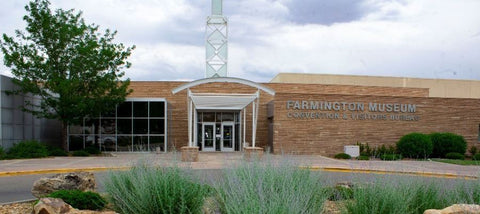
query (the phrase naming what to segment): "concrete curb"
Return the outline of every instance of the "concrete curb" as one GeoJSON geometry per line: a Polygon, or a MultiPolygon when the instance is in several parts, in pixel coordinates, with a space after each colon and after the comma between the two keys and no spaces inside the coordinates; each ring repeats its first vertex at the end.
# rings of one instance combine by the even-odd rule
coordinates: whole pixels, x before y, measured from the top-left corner
{"type": "Polygon", "coordinates": [[[86,168],[70,168],[50,169],[29,170],[22,171],[18,171],[0,172],[0,177],[9,176],[29,175],[32,174],[40,174],[61,173],[65,173],[79,171],[88,171],[92,172],[97,171],[118,170],[126,170],[130,168],[131,167],[90,167],[86,168]]]}
{"type": "MultiPolygon", "coordinates": [[[[337,172],[350,173],[362,173],[369,174],[367,173],[378,174],[386,174],[409,175],[427,177],[433,177],[454,179],[458,179],[475,180],[480,178],[478,176],[458,175],[450,173],[423,172],[413,172],[395,171],[383,170],[361,169],[334,167],[307,166],[300,166],[300,168],[309,169],[315,171],[337,172]]],[[[122,167],[99,167],[77,168],[70,168],[48,169],[30,170],[20,171],[0,172],[0,177],[9,176],[29,175],[34,174],[65,173],[79,171],[88,171],[92,172],[96,171],[119,170],[127,170],[132,167],[126,166],[122,167]]]]}
{"type": "Polygon", "coordinates": [[[416,172],[394,171],[385,170],[363,169],[344,168],[340,167],[327,167],[309,166],[311,167],[305,166],[301,166],[301,168],[304,168],[314,170],[330,172],[334,172],[355,173],[362,173],[369,174],[367,173],[380,174],[390,174],[405,175],[409,175],[427,177],[447,178],[452,179],[458,179],[475,180],[480,178],[478,176],[460,175],[449,173],[424,172],[416,172]]]}

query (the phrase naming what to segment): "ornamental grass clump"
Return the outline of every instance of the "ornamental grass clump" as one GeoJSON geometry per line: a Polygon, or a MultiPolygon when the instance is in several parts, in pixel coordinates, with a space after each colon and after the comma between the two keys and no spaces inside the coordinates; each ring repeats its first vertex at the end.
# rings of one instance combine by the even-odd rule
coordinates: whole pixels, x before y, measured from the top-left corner
{"type": "Polygon", "coordinates": [[[403,213],[420,214],[429,209],[442,209],[451,205],[461,203],[472,204],[476,204],[480,203],[480,180],[471,181],[463,180],[453,181],[449,180],[429,179],[414,177],[399,177],[387,176],[366,184],[354,186],[353,191],[353,200],[346,201],[343,213],[356,214],[387,214],[403,213]]]}
{"type": "Polygon", "coordinates": [[[167,167],[163,168],[153,167],[143,164],[133,167],[129,171],[117,172],[110,172],[105,181],[105,190],[110,196],[111,201],[117,211],[124,214],[136,214],[140,213],[144,214],[155,213],[200,213],[206,196],[210,194],[211,190],[208,186],[197,183],[189,174],[177,167],[167,167]]]}
{"type": "Polygon", "coordinates": [[[312,176],[310,169],[302,169],[297,166],[286,163],[275,165],[267,161],[262,162],[244,163],[234,168],[225,170],[223,180],[214,186],[217,193],[217,198],[221,213],[227,213],[231,214],[240,213],[275,213],[279,214],[304,213],[321,213],[324,203],[328,197],[327,192],[320,181],[318,176],[312,176]]]}

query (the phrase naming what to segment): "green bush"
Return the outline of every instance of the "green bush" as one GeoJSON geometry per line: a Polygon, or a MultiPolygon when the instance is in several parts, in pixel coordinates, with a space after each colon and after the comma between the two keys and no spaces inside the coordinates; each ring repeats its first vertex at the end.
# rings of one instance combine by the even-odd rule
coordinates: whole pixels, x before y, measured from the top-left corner
{"type": "Polygon", "coordinates": [[[359,160],[370,160],[370,156],[367,156],[361,155],[356,158],[359,160]]]}
{"type": "Polygon", "coordinates": [[[478,153],[476,154],[471,158],[474,160],[480,161],[480,153],[478,153]]]}
{"type": "Polygon", "coordinates": [[[48,156],[68,156],[68,152],[67,152],[61,148],[56,146],[47,146],[48,154],[48,156]]]}
{"type": "Polygon", "coordinates": [[[433,149],[432,156],[435,157],[444,158],[447,153],[454,152],[462,154],[466,154],[467,144],[463,136],[451,133],[433,133],[429,135],[433,144],[433,149]]]}
{"type": "Polygon", "coordinates": [[[84,149],[84,150],[90,154],[95,154],[93,155],[101,154],[101,152],[98,147],[93,146],[89,146],[84,149]]]}
{"type": "Polygon", "coordinates": [[[380,159],[383,160],[390,161],[394,160],[398,160],[402,159],[402,156],[399,154],[384,154],[380,156],[380,159]]]}
{"type": "Polygon", "coordinates": [[[86,152],[88,151],[81,150],[77,150],[78,151],[74,151],[72,154],[72,156],[79,156],[83,157],[90,156],[90,153],[86,152]]]}
{"type": "Polygon", "coordinates": [[[327,192],[329,192],[329,195],[328,200],[333,201],[348,200],[353,198],[353,189],[348,187],[342,186],[336,186],[327,189],[327,192]]]}
{"type": "Polygon", "coordinates": [[[470,154],[471,152],[472,157],[476,155],[478,151],[477,148],[478,147],[472,146],[469,150],[470,154]]]}
{"type": "Polygon", "coordinates": [[[3,147],[0,147],[0,160],[2,160],[6,158],[6,155],[4,150],[3,147]]]}
{"type": "Polygon", "coordinates": [[[414,158],[428,158],[430,154],[431,154],[433,149],[433,145],[431,140],[429,136],[424,134],[418,133],[411,133],[402,137],[397,143],[397,149],[400,154],[405,157],[414,158]]]}
{"type": "Polygon", "coordinates": [[[373,152],[373,151],[369,145],[368,143],[364,144],[359,142],[357,142],[357,146],[359,146],[359,151],[362,156],[372,156],[373,152]]]}
{"type": "Polygon", "coordinates": [[[450,159],[460,160],[464,160],[465,158],[466,157],[462,154],[454,152],[449,152],[451,153],[447,153],[445,156],[445,158],[450,159]]]}
{"type": "Polygon", "coordinates": [[[73,207],[82,210],[100,210],[104,208],[106,204],[106,200],[101,197],[98,193],[88,191],[84,192],[79,190],[61,190],[50,193],[47,197],[60,198],[73,207]]]}
{"type": "Polygon", "coordinates": [[[110,195],[111,201],[117,212],[126,214],[149,213],[199,213],[201,212],[205,197],[211,194],[211,187],[197,183],[189,174],[177,167],[156,168],[144,164],[140,164],[127,171],[120,171],[110,172],[104,182],[106,192],[110,195]]]}
{"type": "Polygon", "coordinates": [[[339,159],[351,159],[351,156],[349,154],[343,153],[339,153],[335,155],[334,158],[339,159]]]}
{"type": "Polygon", "coordinates": [[[6,157],[8,159],[33,158],[39,158],[46,157],[48,156],[48,152],[46,146],[42,144],[35,140],[25,140],[27,141],[22,141],[16,144],[8,150],[6,157]]]}
{"type": "Polygon", "coordinates": [[[321,213],[324,203],[328,197],[328,193],[317,176],[308,169],[302,169],[293,164],[287,163],[270,163],[266,161],[261,162],[245,163],[233,168],[225,169],[224,178],[214,186],[218,195],[218,201],[221,213],[277,213],[281,214],[300,213],[321,213]]]}

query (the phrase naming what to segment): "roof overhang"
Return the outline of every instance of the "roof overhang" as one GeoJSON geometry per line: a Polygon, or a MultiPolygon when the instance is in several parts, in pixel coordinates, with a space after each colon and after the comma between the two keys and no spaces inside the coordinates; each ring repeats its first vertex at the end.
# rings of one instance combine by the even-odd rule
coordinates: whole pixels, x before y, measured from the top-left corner
{"type": "Polygon", "coordinates": [[[239,78],[225,77],[218,77],[214,78],[206,78],[193,81],[182,85],[173,89],[171,93],[175,94],[183,90],[199,85],[209,83],[236,83],[245,85],[253,87],[261,90],[271,95],[275,95],[275,91],[272,89],[261,84],[248,80],[239,78]]]}

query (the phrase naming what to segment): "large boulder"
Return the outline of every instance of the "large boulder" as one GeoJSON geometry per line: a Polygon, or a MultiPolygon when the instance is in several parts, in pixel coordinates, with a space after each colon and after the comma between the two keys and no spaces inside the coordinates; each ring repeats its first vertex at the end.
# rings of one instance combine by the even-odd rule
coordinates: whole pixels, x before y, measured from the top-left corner
{"type": "Polygon", "coordinates": [[[57,174],[51,177],[44,177],[39,179],[34,182],[32,190],[32,195],[38,198],[43,197],[55,191],[60,190],[73,190],[90,191],[94,191],[96,187],[95,179],[93,173],[89,172],[71,172],[73,173],[57,174]]]}
{"type": "Polygon", "coordinates": [[[480,205],[472,204],[455,204],[453,205],[448,207],[441,210],[431,209],[425,211],[424,214],[480,214],[480,205]]]}
{"type": "Polygon", "coordinates": [[[79,210],[74,208],[70,205],[66,203],[61,199],[57,198],[40,198],[38,203],[34,206],[34,214],[116,214],[116,212],[112,211],[101,211],[83,210],[79,210]]]}
{"type": "Polygon", "coordinates": [[[70,205],[66,203],[61,199],[57,198],[41,198],[38,203],[34,206],[34,213],[37,214],[62,214],[71,212],[74,208],[70,205]]]}

